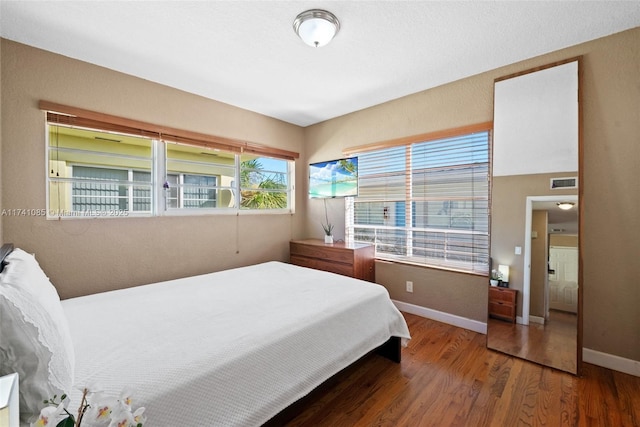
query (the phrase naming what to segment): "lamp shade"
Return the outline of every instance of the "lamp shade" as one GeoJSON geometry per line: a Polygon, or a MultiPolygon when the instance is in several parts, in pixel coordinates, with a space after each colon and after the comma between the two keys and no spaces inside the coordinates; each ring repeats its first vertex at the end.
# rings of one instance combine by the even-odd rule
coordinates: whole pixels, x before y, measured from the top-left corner
{"type": "Polygon", "coordinates": [[[502,280],[504,282],[509,282],[509,266],[507,265],[499,265],[499,267],[498,269],[501,274],[502,280]]]}
{"type": "Polygon", "coordinates": [[[320,47],[325,45],[330,42],[337,33],[340,27],[338,19],[331,13],[327,11],[319,9],[313,9],[300,13],[294,21],[293,26],[295,33],[308,45],[314,47],[320,47]]]}

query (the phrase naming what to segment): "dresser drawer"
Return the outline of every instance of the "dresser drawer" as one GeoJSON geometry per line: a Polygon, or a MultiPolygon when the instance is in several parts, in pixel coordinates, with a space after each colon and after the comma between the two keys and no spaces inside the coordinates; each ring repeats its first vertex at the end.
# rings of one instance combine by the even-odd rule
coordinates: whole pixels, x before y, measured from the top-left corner
{"type": "Polygon", "coordinates": [[[515,319],[515,306],[511,305],[507,305],[503,303],[497,302],[489,302],[489,312],[490,316],[505,319],[512,321],[515,319]]]}
{"type": "Polygon", "coordinates": [[[291,255],[290,260],[292,264],[305,267],[326,271],[348,276],[353,276],[354,273],[352,265],[342,264],[315,258],[309,258],[301,256],[291,255]]]}
{"type": "Polygon", "coordinates": [[[515,304],[516,293],[510,289],[503,289],[495,287],[489,287],[489,297],[490,301],[496,301],[506,302],[511,304],[515,304]]]}
{"type": "Polygon", "coordinates": [[[375,282],[375,247],[369,244],[336,242],[332,244],[325,244],[323,240],[313,239],[290,241],[290,260],[292,264],[331,272],[373,282],[375,282]]]}
{"type": "Polygon", "coordinates": [[[507,320],[514,323],[516,319],[517,295],[517,290],[508,288],[489,287],[488,301],[489,305],[488,309],[490,317],[507,320]]]}
{"type": "Polygon", "coordinates": [[[297,255],[312,258],[328,259],[334,261],[352,264],[354,259],[353,252],[349,251],[332,250],[333,248],[329,246],[323,247],[291,243],[290,248],[291,256],[297,255]]]}

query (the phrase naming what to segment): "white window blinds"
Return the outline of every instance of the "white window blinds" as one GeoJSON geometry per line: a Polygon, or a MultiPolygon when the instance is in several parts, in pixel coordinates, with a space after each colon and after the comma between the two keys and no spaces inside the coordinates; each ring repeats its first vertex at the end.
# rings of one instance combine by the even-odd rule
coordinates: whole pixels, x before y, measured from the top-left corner
{"type": "Polygon", "coordinates": [[[375,243],[378,258],[477,273],[488,273],[489,260],[489,129],[445,138],[400,144],[358,153],[359,171],[359,197],[347,201],[347,237],[356,241],[375,243]]]}

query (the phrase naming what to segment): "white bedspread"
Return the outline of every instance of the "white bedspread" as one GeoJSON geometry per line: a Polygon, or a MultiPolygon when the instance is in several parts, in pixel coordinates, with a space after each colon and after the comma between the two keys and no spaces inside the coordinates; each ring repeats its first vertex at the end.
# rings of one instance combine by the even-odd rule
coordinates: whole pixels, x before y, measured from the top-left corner
{"type": "MultiPolygon", "coordinates": [[[[68,318],[76,352],[76,385],[96,383],[108,394],[115,396],[126,386],[134,390],[134,407],[146,406],[147,426],[259,426],[325,380],[393,336],[409,339],[409,332],[403,317],[391,302],[384,287],[342,276],[277,262],[263,264],[144,286],[65,300],[63,306],[68,318]]],[[[79,403],[79,391],[71,392],[73,405],[79,403]]]]}

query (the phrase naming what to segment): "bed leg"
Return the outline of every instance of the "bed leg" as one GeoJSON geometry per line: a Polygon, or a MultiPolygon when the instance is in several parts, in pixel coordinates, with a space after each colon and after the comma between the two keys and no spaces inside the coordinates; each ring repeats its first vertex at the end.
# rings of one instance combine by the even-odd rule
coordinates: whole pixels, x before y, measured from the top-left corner
{"type": "Polygon", "coordinates": [[[389,340],[382,345],[376,350],[377,354],[378,354],[394,362],[399,363],[401,362],[401,341],[400,337],[392,336],[389,340]]]}

